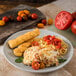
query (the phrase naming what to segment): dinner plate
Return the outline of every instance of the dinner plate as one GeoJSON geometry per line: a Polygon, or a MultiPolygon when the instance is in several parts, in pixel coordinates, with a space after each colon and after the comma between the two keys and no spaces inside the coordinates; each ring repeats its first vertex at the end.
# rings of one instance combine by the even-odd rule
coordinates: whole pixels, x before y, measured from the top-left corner
{"type": "MultiPolygon", "coordinates": [[[[73,55],[73,47],[71,43],[68,39],[61,35],[54,32],[43,29],[40,29],[40,35],[37,37],[42,37],[46,35],[53,35],[57,36],[61,38],[67,43],[69,47],[68,46],[68,51],[66,55],[64,55],[64,58],[68,59],[63,63],[59,64],[58,66],[50,67],[42,69],[36,70],[32,69],[32,67],[24,65],[23,63],[16,63],[15,60],[16,59],[18,58],[15,56],[14,55],[12,49],[10,49],[7,43],[8,41],[17,37],[29,31],[32,31],[34,29],[30,29],[28,30],[24,30],[16,33],[12,35],[8,38],[4,44],[3,50],[5,58],[6,58],[8,62],[17,68],[22,70],[36,73],[40,73],[51,72],[61,68],[66,65],[67,66],[66,64],[69,63],[69,62],[71,59],[73,55]]],[[[27,37],[26,36],[26,38],[27,38],[27,37]]]]}

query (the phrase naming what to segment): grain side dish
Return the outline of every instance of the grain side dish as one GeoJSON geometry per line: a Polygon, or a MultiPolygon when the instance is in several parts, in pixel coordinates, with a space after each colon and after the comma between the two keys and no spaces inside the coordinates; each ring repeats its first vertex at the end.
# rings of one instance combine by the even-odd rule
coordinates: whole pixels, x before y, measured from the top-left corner
{"type": "Polygon", "coordinates": [[[11,40],[8,41],[8,44],[10,48],[13,48],[13,54],[18,57],[20,57],[14,61],[17,63],[21,63],[21,62],[26,65],[30,66],[35,70],[42,69],[48,67],[57,66],[61,63],[67,60],[65,58],[64,60],[64,55],[66,54],[68,50],[68,46],[67,43],[60,38],[53,35],[48,35],[41,37],[42,38],[36,37],[40,35],[40,32],[38,28],[37,28],[32,31],[28,32],[23,35],[20,36],[15,39],[11,40]]]}

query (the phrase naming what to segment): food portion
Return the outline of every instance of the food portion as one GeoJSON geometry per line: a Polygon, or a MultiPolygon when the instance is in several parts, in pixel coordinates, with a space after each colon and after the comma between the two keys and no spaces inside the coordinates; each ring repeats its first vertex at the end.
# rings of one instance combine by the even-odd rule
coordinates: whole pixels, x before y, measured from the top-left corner
{"type": "Polygon", "coordinates": [[[25,34],[20,36],[15,39],[11,40],[8,41],[8,44],[10,48],[14,48],[21,44],[22,43],[31,39],[34,38],[40,34],[40,32],[38,28],[36,28],[36,29],[30,32],[25,33],[25,34]]]}
{"type": "Polygon", "coordinates": [[[39,28],[43,28],[47,25],[49,25],[49,26],[53,24],[53,19],[51,18],[47,18],[49,19],[43,19],[38,23],[37,24],[38,29],[39,28]]]}
{"type": "Polygon", "coordinates": [[[11,15],[9,16],[8,17],[10,22],[13,22],[14,21],[14,17],[11,15]]]}
{"type": "Polygon", "coordinates": [[[16,22],[25,22],[29,19],[30,20],[34,20],[38,19],[38,15],[35,13],[30,13],[32,12],[26,9],[23,10],[18,11],[18,13],[13,13],[15,14],[13,15],[9,15],[8,13],[8,16],[3,16],[1,20],[5,22],[5,24],[2,24],[2,22],[0,22],[0,26],[4,26],[6,23],[11,22],[11,23],[16,22]],[[17,16],[15,15],[17,14],[17,16]]]}
{"type": "Polygon", "coordinates": [[[38,17],[39,16],[35,13],[32,13],[31,16],[32,19],[37,19],[38,17]]]}
{"type": "Polygon", "coordinates": [[[27,21],[29,18],[30,20],[29,15],[31,14],[30,11],[25,9],[25,10],[18,11],[17,21],[19,22],[23,21],[27,21]],[[19,17],[19,18],[18,19],[18,17],[19,17]]]}
{"type": "MultiPolygon", "coordinates": [[[[2,20],[0,20],[0,26],[4,26],[5,25],[9,22],[13,23],[14,22],[25,22],[29,20],[35,20],[39,18],[38,14],[36,13],[31,13],[31,11],[25,9],[23,10],[18,11],[17,16],[15,17],[12,15],[10,15],[2,17],[2,20]]],[[[39,28],[43,28],[47,25],[52,25],[53,23],[53,19],[51,18],[47,18],[49,19],[41,19],[37,24],[38,29],[39,28]]]]}
{"type": "Polygon", "coordinates": [[[39,63],[43,62],[44,63],[46,67],[50,66],[54,63],[58,63],[57,57],[59,56],[59,53],[49,46],[47,47],[42,48],[38,46],[33,46],[31,47],[26,50],[25,49],[24,56],[23,63],[27,65],[32,65],[32,62],[35,61],[39,62],[39,63]]]}
{"type": "Polygon", "coordinates": [[[23,62],[25,65],[29,65],[33,67],[32,68],[36,70],[42,68],[40,69],[51,66],[56,65],[56,66],[60,64],[58,63],[61,61],[59,61],[61,57],[67,53],[67,49],[68,47],[66,43],[61,39],[54,36],[48,35],[43,37],[38,41],[36,41],[36,40],[32,42],[30,47],[27,49],[25,51],[23,57],[24,55],[23,62]]]}
{"type": "Polygon", "coordinates": [[[53,23],[53,19],[51,18],[49,18],[47,22],[48,22],[48,25],[52,25],[53,23]]]}
{"type": "Polygon", "coordinates": [[[44,28],[44,24],[43,23],[39,23],[38,22],[37,27],[42,28],[44,28]]]}
{"type": "MultiPolygon", "coordinates": [[[[43,28],[47,25],[52,25],[53,23],[53,19],[51,17],[47,19],[46,18],[44,19],[40,19],[39,15],[38,14],[34,12],[32,14],[32,11],[26,9],[22,10],[16,12],[18,13],[14,13],[13,15],[8,14],[7,16],[2,17],[2,19],[0,21],[0,26],[2,26],[6,25],[10,23],[15,23],[13,22],[17,23],[21,22],[19,23],[23,22],[24,25],[24,22],[33,21],[38,19],[41,20],[37,23],[36,24],[38,25],[35,25],[39,28],[43,28]]],[[[10,24],[10,26],[11,26],[11,25],[10,24]]],[[[25,24],[25,26],[26,26],[26,25],[25,24]]]]}
{"type": "Polygon", "coordinates": [[[76,12],[73,12],[72,14],[73,20],[76,20],[76,12]]]}
{"type": "Polygon", "coordinates": [[[10,19],[6,16],[5,15],[2,19],[3,21],[8,22],[9,20],[10,19]]]}
{"type": "Polygon", "coordinates": [[[19,63],[23,62],[23,64],[30,66],[35,70],[42,69],[48,67],[57,66],[61,63],[67,60],[65,58],[64,60],[64,55],[67,53],[68,49],[68,45],[60,38],[53,35],[54,36],[50,35],[47,35],[39,38],[37,37],[40,33],[39,29],[35,29],[35,30],[25,33],[25,34],[20,36],[15,39],[8,41],[8,43],[10,47],[10,48],[14,48],[13,51],[13,54],[18,57],[20,57],[14,61],[17,63],[19,63]],[[17,47],[15,48],[13,47],[17,47]]]}
{"type": "Polygon", "coordinates": [[[1,20],[0,21],[0,26],[4,26],[5,25],[5,21],[1,20]]]}
{"type": "Polygon", "coordinates": [[[15,56],[22,56],[24,52],[31,44],[31,42],[35,39],[30,39],[32,40],[28,40],[28,41],[23,43],[17,47],[18,48],[13,49],[13,52],[15,56]]]}
{"type": "Polygon", "coordinates": [[[72,23],[71,28],[72,31],[75,35],[76,33],[76,20],[72,23]]]}
{"type": "Polygon", "coordinates": [[[47,23],[46,19],[42,19],[41,23],[42,22],[45,26],[47,23]]]}
{"type": "Polygon", "coordinates": [[[20,22],[22,21],[22,17],[21,16],[17,16],[17,21],[21,21],[20,22]]]}
{"type": "Polygon", "coordinates": [[[65,11],[61,11],[60,14],[59,12],[55,19],[55,25],[58,29],[62,30],[65,30],[69,28],[71,24],[73,19],[71,14],[69,12],[65,11]]]}
{"type": "Polygon", "coordinates": [[[13,50],[14,55],[17,56],[22,56],[24,51],[32,44],[30,42],[26,42],[20,45],[16,48],[13,50]]]}

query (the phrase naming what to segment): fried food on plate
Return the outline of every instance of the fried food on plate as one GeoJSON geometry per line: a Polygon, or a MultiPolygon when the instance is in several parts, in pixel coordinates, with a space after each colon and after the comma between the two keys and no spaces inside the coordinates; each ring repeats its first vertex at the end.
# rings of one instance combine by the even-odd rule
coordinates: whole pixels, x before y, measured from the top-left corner
{"type": "Polygon", "coordinates": [[[30,46],[32,41],[38,41],[42,39],[40,38],[35,38],[33,39],[32,39],[19,45],[18,47],[13,50],[14,55],[17,56],[22,56],[24,52],[28,47],[29,49],[29,45],[30,46]]]}
{"type": "Polygon", "coordinates": [[[35,39],[32,39],[28,41],[23,43],[13,50],[14,55],[17,56],[22,56],[24,52],[31,44],[31,42],[35,39]]]}
{"type": "Polygon", "coordinates": [[[14,48],[21,44],[22,43],[31,39],[34,38],[40,34],[40,32],[38,28],[37,28],[32,31],[26,33],[20,36],[15,39],[11,40],[8,41],[8,46],[9,44],[10,48],[14,48]]]}

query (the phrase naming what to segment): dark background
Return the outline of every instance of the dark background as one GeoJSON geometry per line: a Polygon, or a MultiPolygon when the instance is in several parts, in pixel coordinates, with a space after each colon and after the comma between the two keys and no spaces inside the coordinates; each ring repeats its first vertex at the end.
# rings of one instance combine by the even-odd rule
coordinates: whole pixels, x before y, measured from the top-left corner
{"type": "Polygon", "coordinates": [[[15,7],[21,4],[24,4],[29,5],[35,7],[39,7],[48,3],[50,3],[54,1],[57,1],[55,0],[0,0],[0,14],[4,13],[5,11],[10,10],[10,9],[15,7]]]}
{"type": "Polygon", "coordinates": [[[55,0],[0,0],[1,1],[10,1],[15,2],[13,1],[18,2],[27,2],[38,3],[43,3],[41,2],[46,3],[54,1],[55,0]]]}

